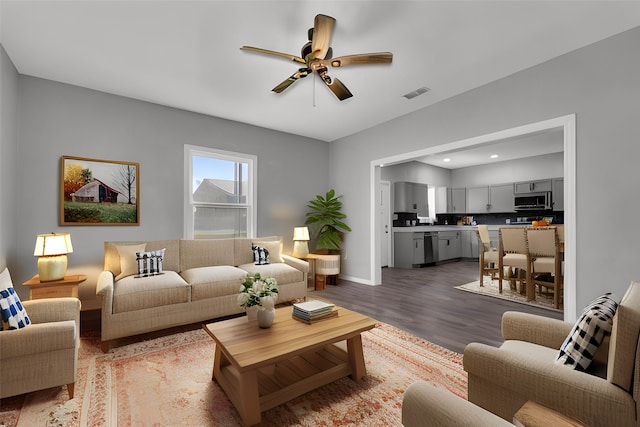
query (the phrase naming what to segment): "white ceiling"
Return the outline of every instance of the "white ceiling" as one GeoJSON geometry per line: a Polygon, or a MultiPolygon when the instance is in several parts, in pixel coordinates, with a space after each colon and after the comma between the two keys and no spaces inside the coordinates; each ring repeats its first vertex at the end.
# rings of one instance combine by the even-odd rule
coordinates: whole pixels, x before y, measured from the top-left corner
{"type": "Polygon", "coordinates": [[[20,73],[323,140],[332,141],[382,123],[640,25],[640,1],[521,1],[414,1],[343,0],[339,1],[227,1],[205,0],[194,1],[36,0],[0,0],[0,41],[20,73]],[[337,21],[331,44],[335,56],[388,50],[394,54],[393,64],[355,66],[330,70],[330,75],[339,78],[355,96],[341,103],[313,76],[297,82],[280,95],[270,91],[299,67],[288,60],[238,50],[244,44],[298,55],[317,12],[333,16],[337,21]],[[432,90],[412,100],[401,96],[424,85],[432,90]]]}
{"type": "Polygon", "coordinates": [[[467,149],[454,150],[449,152],[446,151],[413,159],[417,161],[447,169],[456,169],[485,164],[496,163],[529,157],[564,152],[564,133],[562,129],[552,129],[550,130],[528,134],[520,137],[504,139],[473,146],[467,149]]]}

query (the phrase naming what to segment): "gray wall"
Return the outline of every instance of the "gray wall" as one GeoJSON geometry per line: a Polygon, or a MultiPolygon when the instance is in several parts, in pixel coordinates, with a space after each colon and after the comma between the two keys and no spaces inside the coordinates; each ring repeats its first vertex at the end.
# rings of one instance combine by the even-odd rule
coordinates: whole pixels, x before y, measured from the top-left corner
{"type": "MultiPolygon", "coordinates": [[[[286,251],[291,251],[293,226],[304,224],[307,201],[328,189],[329,147],[327,143],[230,121],[166,107],[28,76],[20,75],[18,84],[19,92],[18,131],[19,139],[17,163],[20,174],[15,198],[20,214],[13,223],[17,231],[17,259],[10,267],[15,282],[26,280],[37,272],[33,251],[36,233],[71,232],[74,250],[69,256],[69,274],[85,274],[90,277],[80,290],[84,309],[96,308],[95,283],[102,266],[103,244],[104,240],[123,240],[179,238],[183,236],[183,148],[185,143],[256,155],[258,159],[258,193],[257,236],[283,235],[286,251]],[[140,162],[140,226],[58,226],[60,159],[63,155],[136,162],[140,162]]],[[[20,289],[21,297],[26,296],[26,289],[20,289]]]]}
{"type": "Polygon", "coordinates": [[[354,231],[346,236],[344,251],[348,259],[344,267],[344,275],[370,281],[370,161],[516,127],[531,123],[575,113],[577,118],[577,191],[576,195],[577,227],[577,306],[578,310],[603,291],[613,291],[620,299],[632,279],[640,279],[640,267],[637,248],[640,237],[640,221],[633,220],[640,207],[637,170],[640,157],[640,129],[637,124],[640,107],[640,54],[640,27],[575,51],[534,67],[331,144],[331,183],[343,197],[345,212],[349,217],[359,219],[350,223],[354,231]]]}
{"type": "Polygon", "coordinates": [[[18,208],[15,202],[17,193],[17,139],[16,113],[18,102],[18,73],[3,47],[0,44],[0,271],[12,263],[16,256],[16,246],[17,240],[16,225],[18,208]]]}
{"type": "Polygon", "coordinates": [[[541,179],[559,178],[564,176],[563,165],[563,153],[554,153],[545,155],[507,161],[499,162],[488,165],[482,165],[471,167],[456,169],[452,171],[451,182],[453,188],[482,186],[541,179]]]}

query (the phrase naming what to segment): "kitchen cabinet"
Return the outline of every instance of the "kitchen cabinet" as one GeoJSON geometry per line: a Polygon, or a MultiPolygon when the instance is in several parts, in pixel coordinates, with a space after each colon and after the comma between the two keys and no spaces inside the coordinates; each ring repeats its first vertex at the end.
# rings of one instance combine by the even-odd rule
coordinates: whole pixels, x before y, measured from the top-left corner
{"type": "Polygon", "coordinates": [[[523,194],[539,192],[552,191],[552,182],[549,178],[549,180],[541,180],[524,182],[514,183],[514,194],[523,194]]]}
{"type": "Polygon", "coordinates": [[[461,258],[479,258],[479,246],[477,234],[477,230],[461,230],[461,258]]]}
{"type": "Polygon", "coordinates": [[[467,188],[467,213],[471,214],[478,213],[488,213],[492,212],[499,213],[503,213],[514,212],[514,199],[513,184],[503,184],[490,186],[467,188]]]}
{"type": "Polygon", "coordinates": [[[500,185],[494,185],[489,187],[489,197],[490,211],[492,212],[503,213],[514,212],[514,188],[512,184],[504,184],[500,185]]]}
{"type": "Polygon", "coordinates": [[[425,259],[424,252],[424,233],[398,232],[400,233],[394,233],[394,267],[401,268],[410,268],[416,265],[423,264],[425,259]]]}
{"type": "Polygon", "coordinates": [[[466,188],[449,188],[447,196],[447,206],[448,204],[447,213],[466,213],[466,188]]]}
{"type": "Polygon", "coordinates": [[[564,182],[563,178],[552,179],[553,192],[552,195],[553,211],[564,211],[564,182]]]}
{"type": "Polygon", "coordinates": [[[411,212],[416,213],[420,216],[425,217],[429,215],[428,208],[428,186],[424,184],[409,182],[394,182],[394,212],[411,212]]]}
{"type": "Polygon", "coordinates": [[[469,213],[482,213],[491,211],[490,210],[489,189],[488,185],[483,187],[479,187],[467,188],[466,194],[467,198],[467,207],[466,211],[469,213]]]}
{"type": "Polygon", "coordinates": [[[447,187],[441,186],[437,186],[435,192],[435,214],[443,214],[448,212],[448,191],[447,187]]]}
{"type": "Polygon", "coordinates": [[[438,234],[438,255],[439,253],[438,261],[445,261],[460,258],[462,249],[461,240],[461,231],[440,231],[438,234]]]}

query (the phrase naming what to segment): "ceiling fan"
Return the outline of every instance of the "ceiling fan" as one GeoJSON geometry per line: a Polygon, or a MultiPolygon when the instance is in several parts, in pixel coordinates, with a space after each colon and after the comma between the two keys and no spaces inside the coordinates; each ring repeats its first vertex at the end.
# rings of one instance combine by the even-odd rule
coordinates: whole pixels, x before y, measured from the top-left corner
{"type": "Polygon", "coordinates": [[[347,87],[339,80],[328,75],[329,65],[336,68],[351,65],[386,63],[392,62],[393,54],[389,52],[385,52],[358,54],[332,58],[332,49],[329,45],[336,20],[332,17],[318,13],[314,20],[314,27],[308,30],[308,36],[309,42],[303,45],[300,56],[293,55],[250,46],[243,46],[239,49],[282,57],[305,65],[271,90],[279,94],[298,80],[315,72],[336,97],[342,101],[353,96],[347,87]]]}

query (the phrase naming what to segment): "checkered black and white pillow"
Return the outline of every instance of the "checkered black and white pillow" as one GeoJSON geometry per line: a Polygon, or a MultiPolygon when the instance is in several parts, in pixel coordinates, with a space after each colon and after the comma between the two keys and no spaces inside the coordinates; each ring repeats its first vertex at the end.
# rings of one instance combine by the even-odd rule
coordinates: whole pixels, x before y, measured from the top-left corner
{"type": "Polygon", "coordinates": [[[555,363],[567,365],[577,370],[586,370],[606,335],[611,333],[613,322],[613,318],[619,304],[611,298],[612,293],[607,293],[598,298],[588,305],[576,322],[561,347],[555,363]]]}
{"type": "Polygon", "coordinates": [[[163,274],[163,263],[165,251],[166,249],[164,248],[159,250],[143,252],[136,252],[136,260],[138,269],[138,273],[136,277],[145,277],[154,275],[163,274]]]}
{"type": "Polygon", "coordinates": [[[259,246],[252,245],[252,249],[254,254],[254,261],[255,265],[261,265],[270,264],[269,253],[269,252],[266,248],[259,246]]]}
{"type": "Polygon", "coordinates": [[[9,271],[6,267],[0,275],[0,330],[19,329],[31,324],[31,322],[24,308],[21,303],[20,299],[13,287],[9,271]]]}

